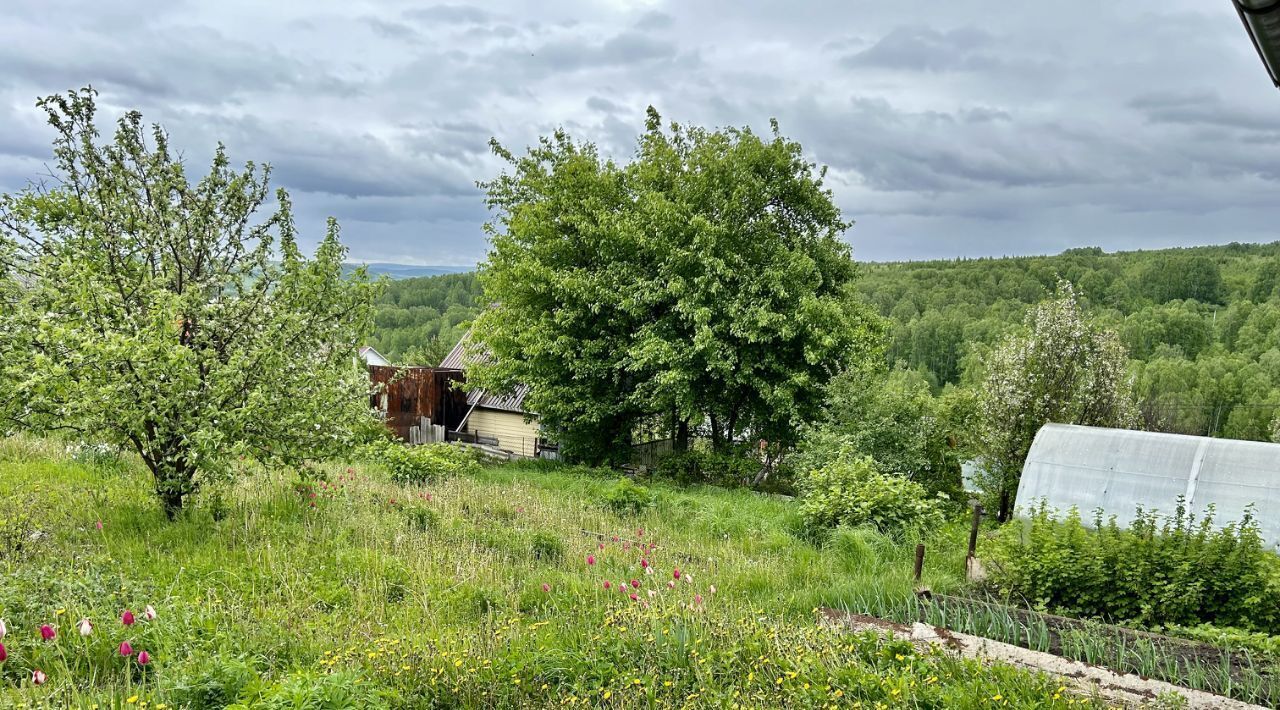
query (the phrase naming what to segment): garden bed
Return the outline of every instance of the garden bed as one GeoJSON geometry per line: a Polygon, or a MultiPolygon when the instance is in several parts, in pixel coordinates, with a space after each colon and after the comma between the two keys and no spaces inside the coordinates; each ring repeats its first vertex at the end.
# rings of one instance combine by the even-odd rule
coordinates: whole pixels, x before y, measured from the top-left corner
{"type": "Polygon", "coordinates": [[[1243,652],[1235,652],[1205,643],[1112,625],[1060,616],[979,599],[931,594],[917,599],[913,613],[899,621],[919,621],[933,626],[976,635],[1125,673],[1134,673],[1145,678],[1154,678],[1250,702],[1273,706],[1280,705],[1280,665],[1274,660],[1243,652]]]}

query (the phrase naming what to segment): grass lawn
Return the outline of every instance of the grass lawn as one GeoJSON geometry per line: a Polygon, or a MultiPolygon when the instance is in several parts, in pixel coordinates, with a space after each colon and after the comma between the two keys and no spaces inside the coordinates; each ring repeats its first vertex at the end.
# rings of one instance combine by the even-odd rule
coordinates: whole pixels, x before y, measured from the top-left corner
{"type": "MultiPolygon", "coordinates": [[[[378,466],[338,463],[321,466],[324,479],[302,486],[292,474],[252,471],[222,495],[197,500],[181,520],[167,522],[151,492],[148,473],[128,462],[76,459],[52,441],[17,438],[0,441],[0,616],[7,624],[7,659],[0,663],[0,705],[64,707],[277,707],[281,708],[582,706],[847,707],[1047,707],[1090,704],[1062,695],[1055,679],[915,652],[908,644],[823,630],[815,622],[816,606],[866,608],[911,594],[911,545],[865,531],[843,531],[821,548],[796,535],[794,503],[748,492],[657,487],[657,504],[637,515],[617,515],[602,504],[613,480],[574,469],[512,464],[426,486],[395,485],[378,466]],[[94,624],[88,637],[77,631],[82,617],[94,624]],[[52,640],[41,640],[42,624],[56,632],[52,640]],[[120,621],[126,608],[136,616],[131,626],[120,621]]],[[[958,586],[965,529],[947,528],[932,542],[925,583],[940,591],[958,586]]]]}

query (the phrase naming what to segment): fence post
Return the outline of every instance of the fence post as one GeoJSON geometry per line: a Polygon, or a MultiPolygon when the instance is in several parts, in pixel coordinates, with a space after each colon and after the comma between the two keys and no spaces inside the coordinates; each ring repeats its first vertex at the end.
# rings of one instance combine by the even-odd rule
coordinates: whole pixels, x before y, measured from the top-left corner
{"type": "Polygon", "coordinates": [[[976,546],[981,520],[983,513],[983,509],[980,503],[973,504],[973,515],[972,517],[967,556],[972,559],[976,553],[976,546]]]}
{"type": "Polygon", "coordinates": [[[916,547],[913,575],[915,581],[918,582],[921,580],[925,553],[925,546],[923,543],[919,543],[916,547]]]}

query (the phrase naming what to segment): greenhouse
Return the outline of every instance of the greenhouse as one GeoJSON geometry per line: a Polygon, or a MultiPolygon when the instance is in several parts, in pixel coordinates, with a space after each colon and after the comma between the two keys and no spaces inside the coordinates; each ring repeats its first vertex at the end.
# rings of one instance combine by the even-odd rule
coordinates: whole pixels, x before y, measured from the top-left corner
{"type": "Polygon", "coordinates": [[[1099,508],[1125,525],[1133,520],[1137,507],[1171,514],[1180,496],[1185,497],[1188,509],[1200,518],[1211,503],[1216,508],[1215,520],[1222,524],[1238,520],[1246,507],[1253,503],[1265,542],[1274,550],[1280,549],[1280,444],[1049,423],[1038,431],[1025,462],[1016,499],[1017,508],[1024,511],[1043,500],[1056,510],[1078,509],[1087,520],[1099,508]]]}

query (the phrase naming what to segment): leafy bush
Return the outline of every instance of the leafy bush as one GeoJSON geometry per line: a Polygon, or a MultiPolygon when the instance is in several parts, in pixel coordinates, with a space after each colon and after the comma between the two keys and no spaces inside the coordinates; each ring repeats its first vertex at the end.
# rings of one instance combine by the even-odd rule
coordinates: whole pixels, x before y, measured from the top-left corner
{"type": "Polygon", "coordinates": [[[539,531],[533,534],[530,543],[530,550],[533,557],[538,560],[549,561],[559,560],[564,555],[564,544],[559,538],[548,532],[539,531]]]}
{"type": "Polygon", "coordinates": [[[439,514],[434,510],[422,505],[412,505],[405,508],[405,513],[409,526],[416,531],[423,532],[437,528],[439,524],[439,514]]]}
{"type": "Polygon", "coordinates": [[[637,514],[643,510],[650,507],[654,504],[654,496],[648,488],[635,482],[628,478],[621,478],[604,494],[604,506],[619,514],[637,514]]]}
{"type": "Polygon", "coordinates": [[[1280,636],[1270,634],[1266,632],[1250,632],[1238,629],[1218,627],[1208,624],[1192,627],[1173,626],[1163,630],[1167,634],[1210,644],[1217,647],[1239,652],[1247,652],[1273,659],[1280,659],[1280,636]]]}
{"type": "Polygon", "coordinates": [[[704,451],[687,451],[668,455],[662,458],[654,469],[653,475],[658,478],[668,479],[681,485],[706,484],[734,487],[750,485],[761,469],[761,462],[753,457],[739,454],[704,451]]]}
{"type": "Polygon", "coordinates": [[[1155,512],[1138,509],[1137,518],[1128,529],[1119,528],[1114,517],[1104,524],[1100,511],[1089,529],[1074,508],[1060,521],[1044,503],[1031,511],[1028,523],[1015,522],[1003,527],[990,550],[994,559],[992,582],[999,588],[1022,597],[1037,606],[1063,614],[1150,626],[1172,624],[1191,626],[1204,622],[1258,631],[1272,629],[1280,622],[1280,585],[1276,578],[1277,558],[1265,550],[1252,510],[1247,510],[1241,520],[1219,530],[1214,527],[1212,510],[1200,521],[1187,514],[1181,499],[1173,516],[1162,523],[1155,512]]]}
{"type": "Polygon", "coordinates": [[[842,526],[871,526],[887,534],[922,530],[941,525],[943,521],[941,498],[929,498],[923,486],[902,476],[884,474],[877,471],[872,460],[868,457],[849,461],[835,461],[802,476],[799,482],[803,494],[801,509],[807,527],[812,530],[842,526]]]}
{"type": "Polygon", "coordinates": [[[447,444],[436,444],[408,446],[392,441],[383,441],[367,446],[366,451],[371,458],[387,468],[393,480],[402,483],[427,483],[462,474],[473,474],[481,470],[476,455],[471,449],[447,444]]]}

